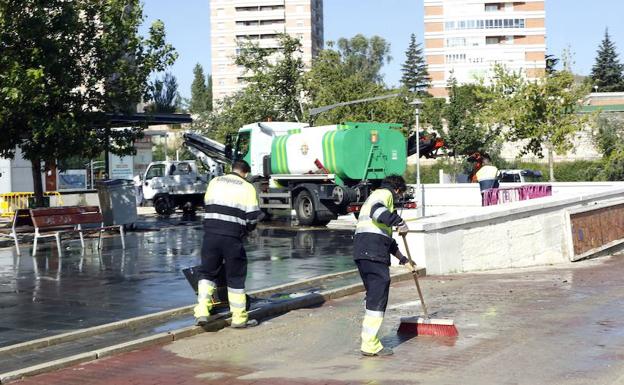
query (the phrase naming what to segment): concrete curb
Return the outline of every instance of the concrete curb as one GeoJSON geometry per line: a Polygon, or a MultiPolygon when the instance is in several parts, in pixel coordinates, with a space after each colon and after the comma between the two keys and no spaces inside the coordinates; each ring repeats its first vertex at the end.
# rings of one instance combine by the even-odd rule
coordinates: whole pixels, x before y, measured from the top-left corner
{"type": "MultiPolygon", "coordinates": [[[[205,327],[190,326],[164,333],[154,335],[96,350],[71,356],[53,361],[0,374],[0,385],[22,378],[60,369],[78,364],[149,346],[168,343],[209,331],[215,331],[221,329],[229,324],[229,318],[224,317],[214,321],[205,327]]],[[[363,291],[364,287],[362,283],[358,283],[314,294],[308,295],[282,303],[266,306],[250,311],[250,318],[260,319],[307,307],[318,306],[329,300],[340,298],[363,291]]],[[[307,280],[303,280],[254,292],[249,294],[258,294],[266,292],[270,294],[288,288],[300,286],[305,282],[317,282],[325,279],[352,274],[358,270],[353,270],[346,272],[329,274],[307,280]]],[[[410,272],[403,271],[391,274],[392,283],[396,283],[412,277],[410,272]]],[[[134,323],[153,320],[153,314],[132,319],[134,323]]],[[[190,311],[193,306],[187,306],[168,311],[179,313],[184,310],[190,311]]],[[[68,341],[80,337],[72,335],[68,341]]],[[[166,311],[157,313],[161,318],[166,311]]],[[[93,335],[85,334],[83,329],[80,336],[93,335]]],[[[90,328],[95,329],[109,326],[104,324],[102,327],[90,328]]],[[[20,344],[23,349],[28,343],[20,344]]],[[[121,324],[129,320],[114,323],[121,324]]],[[[42,344],[43,339],[36,343],[42,344]]],[[[418,271],[424,272],[424,268],[418,271]]],[[[72,334],[67,332],[66,336],[72,334]]]]}

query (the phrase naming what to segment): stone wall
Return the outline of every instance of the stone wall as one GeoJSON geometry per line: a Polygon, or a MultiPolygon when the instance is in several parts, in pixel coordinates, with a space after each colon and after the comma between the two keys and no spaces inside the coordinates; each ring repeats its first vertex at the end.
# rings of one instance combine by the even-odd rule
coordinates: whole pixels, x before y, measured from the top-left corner
{"type": "Polygon", "coordinates": [[[496,206],[484,207],[466,207],[460,210],[432,217],[417,218],[415,210],[402,213],[409,223],[410,231],[407,237],[410,250],[418,265],[426,267],[428,274],[443,274],[564,263],[570,263],[571,257],[569,211],[583,207],[589,208],[599,203],[624,201],[624,187],[610,187],[597,192],[569,194],[561,193],[548,197],[496,206]]]}

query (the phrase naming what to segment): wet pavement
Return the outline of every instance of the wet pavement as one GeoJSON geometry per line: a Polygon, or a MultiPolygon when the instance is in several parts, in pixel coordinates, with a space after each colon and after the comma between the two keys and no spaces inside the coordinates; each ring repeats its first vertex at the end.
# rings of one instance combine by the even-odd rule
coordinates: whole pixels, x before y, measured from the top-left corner
{"type": "MultiPolygon", "coordinates": [[[[106,238],[101,252],[97,250],[94,240],[87,241],[87,248],[83,251],[78,240],[63,242],[63,255],[60,259],[52,242],[41,243],[36,258],[30,256],[30,245],[23,245],[21,257],[17,256],[12,248],[0,248],[0,347],[73,330],[107,323],[194,303],[194,294],[180,270],[199,263],[202,231],[194,222],[182,227],[177,220],[175,226],[153,231],[128,233],[126,239],[127,249],[122,251],[119,237],[106,238]]],[[[306,229],[295,231],[281,225],[264,227],[247,239],[247,250],[249,261],[247,288],[253,290],[328,273],[344,271],[355,267],[351,259],[352,232],[344,230],[306,229]]],[[[163,224],[153,221],[142,228],[160,228],[163,224]]]]}
{"type": "Polygon", "coordinates": [[[231,385],[292,384],[564,384],[624,384],[624,285],[620,282],[624,272],[624,255],[560,266],[452,276],[425,277],[422,282],[429,309],[436,312],[436,317],[454,319],[459,331],[459,338],[398,336],[396,332],[400,317],[419,313],[413,282],[407,281],[392,286],[389,306],[381,332],[383,344],[396,350],[394,356],[382,358],[365,358],[358,355],[363,293],[328,302],[319,308],[297,310],[263,323],[250,330],[225,329],[215,333],[207,333],[169,343],[83,364],[17,382],[21,385],[38,384],[227,384],[231,385]]]}

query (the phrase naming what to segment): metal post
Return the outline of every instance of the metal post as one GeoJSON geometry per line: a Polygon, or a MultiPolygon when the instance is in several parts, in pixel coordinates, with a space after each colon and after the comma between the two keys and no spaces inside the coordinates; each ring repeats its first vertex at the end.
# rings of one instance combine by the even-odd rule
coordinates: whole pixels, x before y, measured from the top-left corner
{"type": "Polygon", "coordinates": [[[415,106],[416,129],[416,145],[417,149],[416,153],[417,157],[416,168],[416,178],[417,190],[419,190],[421,195],[420,200],[418,207],[419,216],[424,218],[425,214],[425,195],[424,186],[421,182],[420,165],[420,131],[419,122],[420,108],[422,105],[422,100],[416,99],[409,104],[415,106]]]}
{"type": "Polygon", "coordinates": [[[93,164],[94,164],[93,160],[90,160],[90,177],[91,175],[90,181],[91,185],[91,189],[93,189],[95,188],[94,179],[94,175],[93,164]]]}

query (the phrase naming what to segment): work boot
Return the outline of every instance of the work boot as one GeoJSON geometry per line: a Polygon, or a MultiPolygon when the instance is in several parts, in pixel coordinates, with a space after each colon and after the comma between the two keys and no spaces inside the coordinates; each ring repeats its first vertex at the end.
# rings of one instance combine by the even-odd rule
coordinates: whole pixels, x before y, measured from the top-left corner
{"type": "Polygon", "coordinates": [[[258,321],[254,319],[250,319],[246,321],[247,322],[236,324],[238,323],[233,323],[232,322],[231,327],[237,329],[242,329],[252,327],[254,327],[258,325],[258,321]]]}
{"type": "Polygon", "coordinates": [[[375,353],[370,353],[362,351],[361,352],[362,355],[364,356],[371,357],[375,357],[388,356],[393,355],[394,351],[390,348],[384,347],[383,349],[375,353]]]}
{"type": "Polygon", "coordinates": [[[207,324],[208,322],[208,317],[206,316],[201,316],[196,318],[196,326],[203,326],[207,324]]]}

